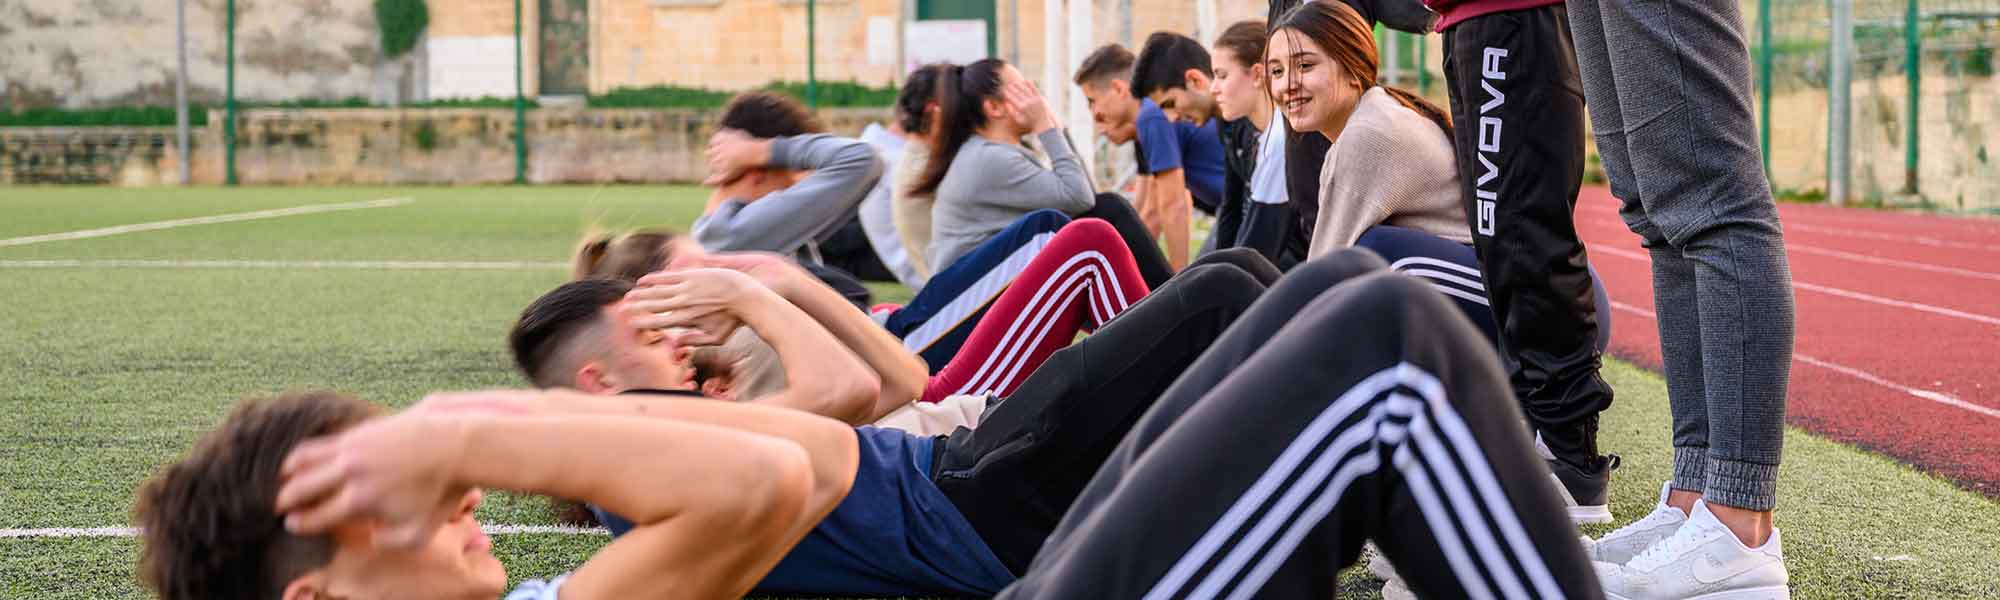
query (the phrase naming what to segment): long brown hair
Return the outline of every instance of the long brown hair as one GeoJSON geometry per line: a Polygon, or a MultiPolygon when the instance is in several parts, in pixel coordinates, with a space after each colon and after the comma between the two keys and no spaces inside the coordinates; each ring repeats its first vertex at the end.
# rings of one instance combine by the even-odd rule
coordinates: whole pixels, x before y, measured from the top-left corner
{"type": "Polygon", "coordinates": [[[953,66],[941,72],[938,81],[940,116],[934,126],[932,152],[924,173],[917,179],[910,193],[918,195],[934,195],[963,145],[988,123],[983,103],[989,99],[999,99],[1003,85],[1001,75],[1006,62],[989,57],[961,67],[953,66]]]}
{"type": "Polygon", "coordinates": [[[616,279],[632,282],[650,273],[664,269],[673,258],[668,249],[668,243],[678,238],[680,234],[666,229],[642,229],[623,234],[595,233],[586,235],[572,258],[571,279],[576,280],[593,278],[616,279]]]}
{"type": "MultiPolygon", "coordinates": [[[[1272,37],[1294,33],[1302,35],[1319,46],[1352,77],[1359,83],[1362,91],[1378,86],[1378,53],[1371,26],[1353,8],[1342,2],[1306,2],[1284,13],[1271,28],[1272,37]]],[[[1400,103],[1432,121],[1449,135],[1453,132],[1449,113],[1431,102],[1407,90],[1385,85],[1380,87],[1400,103]]],[[[1270,94],[1268,84],[1265,91],[1270,94]]]]}

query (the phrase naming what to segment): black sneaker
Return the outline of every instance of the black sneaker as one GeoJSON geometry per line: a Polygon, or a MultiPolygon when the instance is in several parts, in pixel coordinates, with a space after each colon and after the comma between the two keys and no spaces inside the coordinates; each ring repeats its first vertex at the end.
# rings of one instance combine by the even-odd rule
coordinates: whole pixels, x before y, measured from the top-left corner
{"type": "Polygon", "coordinates": [[[1591,468],[1581,468],[1566,460],[1558,460],[1543,441],[1541,434],[1537,431],[1535,443],[1537,452],[1547,463],[1554,479],[1559,496],[1563,501],[1571,520],[1578,524],[1601,524],[1614,522],[1608,503],[1609,472],[1618,467],[1621,461],[1617,455],[1590,457],[1591,468]]]}

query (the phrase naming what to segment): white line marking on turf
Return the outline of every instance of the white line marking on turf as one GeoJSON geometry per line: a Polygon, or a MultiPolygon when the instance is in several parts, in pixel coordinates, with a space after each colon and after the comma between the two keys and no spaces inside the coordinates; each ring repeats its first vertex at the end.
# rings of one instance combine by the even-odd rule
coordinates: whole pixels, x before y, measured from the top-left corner
{"type": "Polygon", "coordinates": [[[224,223],[317,213],[400,206],[415,201],[410,197],[395,197],[368,201],[300,206],[295,207],[132,224],[59,233],[0,239],[0,247],[28,245],[38,243],[92,238],[189,226],[224,223]]]}
{"type": "Polygon", "coordinates": [[[436,270],[512,270],[567,269],[570,265],[560,262],[524,261],[422,261],[400,260],[348,261],[307,260],[303,261],[265,260],[219,260],[48,259],[44,260],[0,260],[0,269],[15,268],[134,268],[201,269],[279,269],[296,270],[319,269],[436,270]]]}
{"type": "MultiPolygon", "coordinates": [[[[0,529],[0,538],[127,538],[139,536],[139,529],[130,527],[97,527],[88,528],[0,529]]],[[[565,535],[609,535],[608,531],[594,527],[551,526],[541,525],[486,525],[481,528],[487,535],[525,535],[542,534],[565,535]]]]}
{"type": "MultiPolygon", "coordinates": [[[[2000,317],[1968,312],[1921,303],[1890,298],[1794,280],[1793,285],[1796,289],[1815,292],[1894,307],[1929,313],[1971,321],[1978,323],[2000,327],[2000,317]]],[[[1650,261],[1650,256],[1618,248],[1601,246],[1592,248],[1591,252],[1598,252],[1639,261],[1650,261]]]]}
{"type": "MultiPolygon", "coordinates": [[[[1910,395],[1925,400],[1991,417],[2000,418],[2000,410],[1968,402],[1941,392],[1919,389],[1894,382],[1875,374],[1807,355],[1794,352],[1793,357],[1795,361],[1823,368],[1910,395]]],[[[1652,319],[1657,319],[1656,314],[1652,311],[1621,302],[1613,301],[1613,307],[1652,319]]]]}

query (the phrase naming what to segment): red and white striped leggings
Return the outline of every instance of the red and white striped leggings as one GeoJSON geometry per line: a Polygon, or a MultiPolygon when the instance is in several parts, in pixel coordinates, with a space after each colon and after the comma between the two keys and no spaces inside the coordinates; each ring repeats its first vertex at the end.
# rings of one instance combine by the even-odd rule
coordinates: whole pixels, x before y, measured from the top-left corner
{"type": "Polygon", "coordinates": [[[949,395],[968,394],[1004,396],[1010,393],[1057,350],[1069,345],[1080,331],[1093,331],[1145,296],[1149,290],[1127,245],[1109,222],[1088,217],[1065,225],[996,299],[950,362],[931,378],[920,400],[934,403],[949,395]]]}

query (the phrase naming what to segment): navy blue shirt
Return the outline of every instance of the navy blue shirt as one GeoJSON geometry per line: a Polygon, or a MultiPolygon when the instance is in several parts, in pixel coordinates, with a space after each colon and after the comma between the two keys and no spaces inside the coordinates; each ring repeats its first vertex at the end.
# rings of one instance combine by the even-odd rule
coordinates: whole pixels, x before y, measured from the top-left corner
{"type": "MultiPolygon", "coordinates": [[[[854,428],[859,445],[859,462],[852,490],[754,589],[760,594],[820,594],[882,596],[939,595],[991,597],[1015,579],[930,477],[935,439],[915,436],[900,430],[863,426],[854,428]]],[[[599,510],[600,517],[615,536],[630,530],[630,523],[599,510]]]]}
{"type": "Polygon", "coordinates": [[[1145,174],[1183,169],[1187,187],[1197,205],[1205,212],[1213,214],[1222,201],[1225,175],[1225,159],[1216,121],[1212,119],[1199,126],[1185,122],[1171,121],[1157,104],[1144,98],[1136,119],[1138,172],[1145,174]]]}

